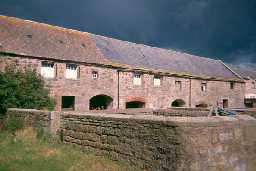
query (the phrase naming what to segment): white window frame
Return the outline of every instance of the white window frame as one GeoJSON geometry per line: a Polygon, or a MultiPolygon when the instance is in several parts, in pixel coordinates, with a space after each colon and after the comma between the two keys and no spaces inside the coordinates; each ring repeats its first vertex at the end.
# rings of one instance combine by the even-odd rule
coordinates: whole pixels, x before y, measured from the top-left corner
{"type": "Polygon", "coordinates": [[[74,79],[74,80],[78,79],[78,68],[79,68],[76,64],[68,63],[70,64],[66,64],[66,68],[65,77],[67,79],[74,79]]]}
{"type": "Polygon", "coordinates": [[[176,80],[175,83],[175,88],[179,90],[180,91],[182,91],[182,81],[176,80]]]}
{"type": "Polygon", "coordinates": [[[157,87],[161,86],[161,77],[156,75],[155,75],[153,79],[153,83],[155,87],[157,87]]]}
{"type": "Polygon", "coordinates": [[[138,86],[142,84],[142,75],[139,73],[134,73],[133,76],[133,84],[138,86]]]}
{"type": "Polygon", "coordinates": [[[41,76],[45,78],[55,78],[56,74],[55,70],[55,66],[54,62],[48,61],[42,61],[41,64],[41,76]]]}
{"type": "Polygon", "coordinates": [[[207,92],[207,83],[203,82],[202,84],[201,82],[201,91],[203,92],[207,92]]]}
{"type": "Polygon", "coordinates": [[[97,78],[98,80],[98,71],[92,71],[92,79],[96,80],[97,78]]]}

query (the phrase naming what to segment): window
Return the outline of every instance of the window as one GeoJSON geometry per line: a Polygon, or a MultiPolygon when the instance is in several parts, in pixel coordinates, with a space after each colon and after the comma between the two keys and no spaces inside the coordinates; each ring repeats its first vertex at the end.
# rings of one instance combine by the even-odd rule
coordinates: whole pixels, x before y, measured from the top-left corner
{"type": "Polygon", "coordinates": [[[41,64],[41,75],[46,78],[53,78],[55,77],[55,73],[54,62],[47,61],[43,61],[41,64]]]}
{"type": "Polygon", "coordinates": [[[68,79],[77,79],[78,77],[78,66],[75,64],[66,64],[66,68],[65,77],[68,79]]]}
{"type": "Polygon", "coordinates": [[[98,79],[98,72],[97,71],[93,71],[92,74],[92,79],[95,79],[93,80],[98,79]]]}
{"type": "Polygon", "coordinates": [[[133,82],[134,85],[141,85],[141,74],[137,73],[134,73],[133,82]]]}
{"type": "Polygon", "coordinates": [[[230,89],[234,89],[235,85],[235,83],[234,82],[230,82],[230,89]]]}
{"type": "Polygon", "coordinates": [[[223,108],[228,108],[229,104],[228,99],[223,99],[223,103],[222,101],[223,105],[223,108]]]}
{"type": "Polygon", "coordinates": [[[182,89],[182,85],[181,81],[175,81],[175,86],[176,90],[177,90],[181,91],[182,89]]]}
{"type": "Polygon", "coordinates": [[[201,90],[202,92],[206,92],[207,90],[207,83],[201,83],[201,90]]]}
{"type": "Polygon", "coordinates": [[[133,108],[145,108],[145,102],[137,101],[132,101],[130,102],[126,102],[126,109],[133,108]]]}
{"type": "Polygon", "coordinates": [[[154,76],[154,81],[153,79],[154,85],[155,86],[160,86],[161,84],[161,77],[159,76],[154,76]]]}
{"type": "Polygon", "coordinates": [[[73,96],[62,96],[62,110],[72,110],[76,109],[74,108],[75,102],[75,97],[73,96]]]}
{"type": "Polygon", "coordinates": [[[256,85],[255,81],[252,81],[252,88],[255,89],[256,89],[256,85]]]}

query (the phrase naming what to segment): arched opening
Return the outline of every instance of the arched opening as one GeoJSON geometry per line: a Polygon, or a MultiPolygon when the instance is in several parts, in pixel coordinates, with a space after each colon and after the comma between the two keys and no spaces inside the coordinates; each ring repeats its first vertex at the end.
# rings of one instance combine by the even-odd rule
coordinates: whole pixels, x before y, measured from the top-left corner
{"type": "Polygon", "coordinates": [[[173,101],[171,105],[173,107],[184,107],[185,106],[185,102],[181,99],[176,99],[178,100],[173,101]]]}
{"type": "Polygon", "coordinates": [[[196,108],[207,108],[208,106],[208,104],[207,104],[203,102],[204,103],[200,103],[196,105],[196,108]]]}
{"type": "Polygon", "coordinates": [[[145,106],[145,102],[139,101],[130,101],[132,102],[127,102],[126,105],[127,110],[129,108],[144,108],[145,106]]]}
{"type": "Polygon", "coordinates": [[[90,110],[100,110],[111,109],[113,106],[113,99],[110,97],[106,95],[99,95],[92,97],[90,100],[90,110]]]}

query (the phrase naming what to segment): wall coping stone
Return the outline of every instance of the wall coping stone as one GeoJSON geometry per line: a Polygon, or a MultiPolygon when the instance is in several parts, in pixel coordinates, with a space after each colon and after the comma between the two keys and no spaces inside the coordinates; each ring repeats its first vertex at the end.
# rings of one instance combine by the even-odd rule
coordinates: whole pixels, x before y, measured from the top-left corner
{"type": "Polygon", "coordinates": [[[61,117],[67,118],[72,117],[92,117],[109,119],[126,120],[148,121],[166,123],[173,123],[174,125],[195,126],[197,126],[196,127],[205,125],[212,126],[216,126],[226,124],[236,124],[240,122],[245,122],[249,123],[256,124],[256,119],[251,116],[247,115],[225,116],[214,116],[200,117],[168,116],[159,115],[147,114],[123,114],[113,113],[115,114],[100,112],[95,113],[93,112],[88,112],[66,111],[61,111],[63,112],[32,109],[27,109],[9,108],[8,111],[34,112],[39,113],[60,113],[61,117]]]}
{"type": "Polygon", "coordinates": [[[82,112],[62,112],[61,115],[63,117],[87,117],[108,118],[115,119],[132,120],[145,121],[166,122],[170,122],[179,125],[196,126],[203,125],[216,126],[222,124],[220,125],[231,123],[231,124],[235,124],[241,122],[248,122],[256,124],[256,119],[250,116],[246,115],[239,115],[230,117],[228,116],[220,116],[200,117],[190,117],[170,116],[161,116],[146,114],[133,115],[121,114],[98,113],[82,112]]]}

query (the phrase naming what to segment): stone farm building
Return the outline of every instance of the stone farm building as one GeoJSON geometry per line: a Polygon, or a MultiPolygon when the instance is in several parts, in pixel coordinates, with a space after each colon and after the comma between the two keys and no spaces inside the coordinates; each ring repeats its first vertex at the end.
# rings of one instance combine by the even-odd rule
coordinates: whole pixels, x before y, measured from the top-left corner
{"type": "Polygon", "coordinates": [[[204,107],[217,104],[227,108],[233,108],[244,107],[245,91],[245,80],[220,60],[215,60],[174,51],[127,42],[92,34],[30,21],[4,16],[0,16],[0,67],[2,71],[6,65],[12,63],[22,68],[32,68],[43,76],[46,84],[50,89],[50,93],[56,100],[56,110],[69,109],[81,111],[96,109],[154,108],[183,107],[204,107]]]}
{"type": "Polygon", "coordinates": [[[231,66],[232,70],[238,74],[244,79],[245,83],[245,98],[244,103],[245,101],[245,106],[249,108],[256,108],[256,71],[251,69],[238,68],[238,67],[231,66]]]}

